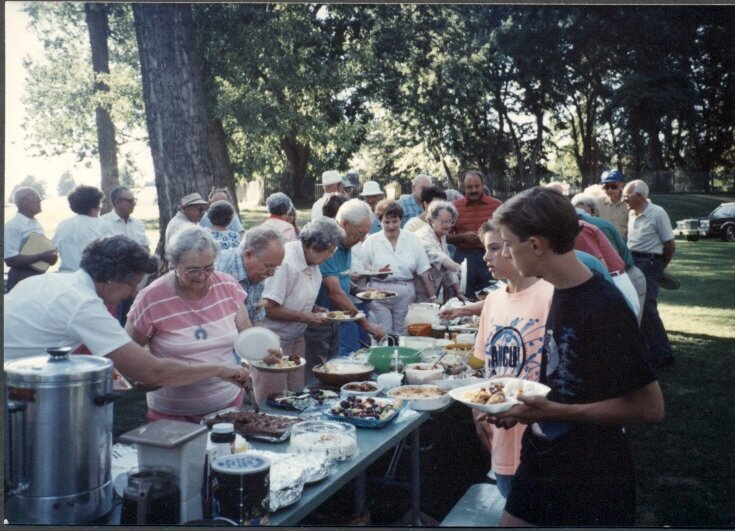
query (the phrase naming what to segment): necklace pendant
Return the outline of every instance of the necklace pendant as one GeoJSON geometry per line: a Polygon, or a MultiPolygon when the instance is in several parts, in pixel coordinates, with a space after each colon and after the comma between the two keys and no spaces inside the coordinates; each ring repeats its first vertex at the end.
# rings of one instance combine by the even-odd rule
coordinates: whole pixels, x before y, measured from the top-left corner
{"type": "Polygon", "coordinates": [[[195,339],[200,340],[206,340],[208,335],[205,329],[203,329],[201,325],[195,330],[195,339]]]}

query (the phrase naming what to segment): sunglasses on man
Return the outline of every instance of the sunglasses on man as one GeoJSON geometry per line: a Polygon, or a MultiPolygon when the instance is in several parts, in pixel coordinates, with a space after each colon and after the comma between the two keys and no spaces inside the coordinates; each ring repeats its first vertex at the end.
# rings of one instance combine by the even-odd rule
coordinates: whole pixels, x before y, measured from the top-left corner
{"type": "Polygon", "coordinates": [[[608,190],[608,189],[612,189],[616,190],[620,188],[621,184],[619,183],[609,183],[603,185],[603,189],[608,190]]]}

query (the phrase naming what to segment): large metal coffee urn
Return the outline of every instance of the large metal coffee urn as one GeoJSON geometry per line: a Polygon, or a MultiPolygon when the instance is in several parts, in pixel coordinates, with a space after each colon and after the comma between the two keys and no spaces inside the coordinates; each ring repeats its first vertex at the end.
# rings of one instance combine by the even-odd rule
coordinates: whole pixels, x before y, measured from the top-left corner
{"type": "Polygon", "coordinates": [[[4,454],[5,460],[5,517],[10,523],[47,524],[78,524],[87,523],[109,512],[112,507],[111,457],[113,414],[112,401],[120,394],[113,391],[113,363],[104,357],[84,355],[69,355],[70,348],[48,349],[48,354],[6,362],[4,366],[5,376],[4,454]]]}

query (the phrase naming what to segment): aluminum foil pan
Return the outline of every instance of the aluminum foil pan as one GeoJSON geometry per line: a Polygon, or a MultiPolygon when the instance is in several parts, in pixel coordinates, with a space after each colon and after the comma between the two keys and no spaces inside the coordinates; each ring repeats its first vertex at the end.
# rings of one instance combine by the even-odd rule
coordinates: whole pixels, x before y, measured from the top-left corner
{"type": "Polygon", "coordinates": [[[330,472],[330,468],[326,459],[319,456],[299,456],[288,454],[257,450],[251,450],[248,452],[266,457],[271,460],[271,469],[270,473],[271,489],[270,497],[271,511],[275,511],[296,502],[300,498],[304,485],[318,481],[328,476],[330,472]]]}
{"type": "Polygon", "coordinates": [[[270,476],[270,498],[269,496],[270,510],[273,512],[290,505],[294,503],[300,499],[304,486],[304,479],[305,475],[303,470],[298,469],[290,459],[282,459],[271,463],[270,476]]]}

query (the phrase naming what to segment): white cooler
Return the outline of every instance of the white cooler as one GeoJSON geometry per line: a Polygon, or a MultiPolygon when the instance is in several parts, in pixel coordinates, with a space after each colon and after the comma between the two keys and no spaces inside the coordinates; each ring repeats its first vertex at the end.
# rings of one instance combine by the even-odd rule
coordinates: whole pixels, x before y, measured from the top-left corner
{"type": "Polygon", "coordinates": [[[140,427],[121,435],[120,441],[129,444],[136,444],[138,448],[138,467],[163,466],[171,468],[177,475],[181,492],[181,504],[180,523],[202,519],[202,505],[201,492],[208,431],[206,427],[184,422],[169,420],[161,420],[140,427]]]}

